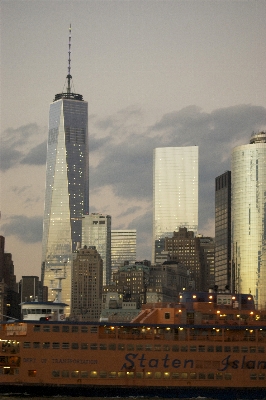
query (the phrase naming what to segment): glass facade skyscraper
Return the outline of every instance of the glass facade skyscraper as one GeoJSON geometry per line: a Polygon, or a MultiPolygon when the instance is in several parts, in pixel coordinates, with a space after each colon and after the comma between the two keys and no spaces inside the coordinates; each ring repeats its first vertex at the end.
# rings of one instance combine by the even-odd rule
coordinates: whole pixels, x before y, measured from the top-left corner
{"type": "Polygon", "coordinates": [[[135,263],[136,259],[136,230],[134,229],[129,230],[125,229],[126,230],[111,230],[111,257],[112,273],[117,271],[122,264],[126,261],[130,263],[135,263]]]}
{"type": "Polygon", "coordinates": [[[251,293],[255,298],[258,308],[266,308],[266,131],[251,135],[250,144],[238,146],[233,149],[232,156],[232,251],[233,269],[236,291],[240,293],[251,293]]]}
{"type": "Polygon", "coordinates": [[[174,231],[178,231],[180,227],[186,227],[187,229],[197,233],[198,229],[198,146],[190,146],[186,147],[167,147],[154,149],[153,160],[153,247],[152,262],[156,263],[156,254],[162,250],[161,242],[166,237],[172,237],[174,231]]]}
{"type": "Polygon", "coordinates": [[[82,219],[82,247],[87,246],[95,246],[103,262],[103,276],[102,280],[104,285],[109,284],[111,279],[111,216],[98,213],[93,213],[88,215],[84,215],[82,219]]]}
{"type": "MultiPolygon", "coordinates": [[[[83,100],[83,96],[72,92],[71,86],[70,63],[67,77],[68,85],[65,93],[60,93],[55,96],[54,102],[50,105],[46,171],[45,204],[43,226],[42,257],[42,276],[43,284],[48,287],[48,300],[53,300],[55,296],[51,288],[55,273],[62,276],[62,283],[61,300],[71,306],[71,277],[73,253],[82,241],[82,215],[89,212],[88,181],[88,104],[83,100]]],[[[70,62],[70,47],[69,43],[69,64],[70,62]]]]}
{"type": "Polygon", "coordinates": [[[231,279],[231,171],[227,171],[215,179],[215,283],[220,289],[224,289],[227,285],[231,290],[233,287],[233,283],[231,279]]]}

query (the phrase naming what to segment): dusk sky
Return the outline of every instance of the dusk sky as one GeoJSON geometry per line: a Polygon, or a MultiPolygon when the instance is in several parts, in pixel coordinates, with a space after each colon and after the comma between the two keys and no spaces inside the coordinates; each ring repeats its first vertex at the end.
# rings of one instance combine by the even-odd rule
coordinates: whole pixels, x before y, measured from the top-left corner
{"type": "Polygon", "coordinates": [[[44,204],[46,149],[49,107],[56,93],[62,92],[66,80],[68,61],[68,27],[72,24],[72,55],[71,72],[76,93],[81,93],[89,105],[90,189],[90,211],[112,215],[112,229],[137,229],[137,257],[151,259],[152,219],[152,157],[154,147],[199,145],[199,233],[214,237],[214,189],[215,177],[230,169],[231,151],[234,146],[248,143],[252,131],[266,130],[266,0],[260,0],[75,0],[19,0],[1,0],[1,119],[0,174],[1,192],[1,233],[6,239],[6,252],[12,252],[17,279],[24,275],[40,275],[41,257],[42,223],[44,204]]]}

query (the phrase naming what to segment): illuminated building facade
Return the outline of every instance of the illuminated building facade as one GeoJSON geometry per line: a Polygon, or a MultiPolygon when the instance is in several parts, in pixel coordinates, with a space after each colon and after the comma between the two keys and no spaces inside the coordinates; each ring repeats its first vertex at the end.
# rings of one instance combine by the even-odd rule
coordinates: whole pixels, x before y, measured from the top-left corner
{"type": "Polygon", "coordinates": [[[255,298],[258,308],[265,308],[266,304],[266,195],[266,132],[260,132],[258,133],[253,133],[250,140],[250,144],[235,147],[232,152],[232,164],[231,168],[232,176],[232,263],[236,291],[240,293],[251,293],[255,298]]]}
{"type": "Polygon", "coordinates": [[[153,162],[153,246],[152,263],[156,263],[156,255],[165,249],[161,242],[167,237],[172,237],[174,231],[178,231],[179,227],[185,227],[195,233],[198,231],[198,146],[190,146],[188,147],[167,147],[154,149],[153,162]]]}
{"type": "Polygon", "coordinates": [[[134,229],[129,230],[125,229],[126,230],[111,230],[111,257],[112,273],[118,271],[119,267],[123,265],[126,262],[130,264],[135,263],[136,259],[136,230],[134,229]]]}

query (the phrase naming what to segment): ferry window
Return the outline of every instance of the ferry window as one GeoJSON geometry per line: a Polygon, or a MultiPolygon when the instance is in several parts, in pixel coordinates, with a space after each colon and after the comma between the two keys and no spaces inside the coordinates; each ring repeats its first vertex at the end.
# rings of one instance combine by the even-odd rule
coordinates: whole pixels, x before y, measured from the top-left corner
{"type": "Polygon", "coordinates": [[[90,345],[90,349],[93,350],[97,350],[97,343],[91,343],[90,345]]]}
{"type": "Polygon", "coordinates": [[[141,344],[137,344],[136,347],[137,352],[138,351],[142,351],[143,349],[143,345],[141,344]]]}
{"type": "Polygon", "coordinates": [[[88,327],[86,326],[81,326],[81,332],[83,333],[87,333],[88,331],[88,327]]]}
{"type": "Polygon", "coordinates": [[[134,351],[134,345],[132,344],[127,344],[127,351],[134,351]]]}
{"type": "Polygon", "coordinates": [[[199,379],[206,379],[206,377],[205,373],[199,373],[199,379]]]}
{"type": "Polygon", "coordinates": [[[45,349],[50,348],[50,342],[44,342],[43,344],[43,348],[47,348],[45,349]]]}
{"type": "Polygon", "coordinates": [[[247,353],[248,352],[248,348],[246,347],[241,347],[241,351],[244,353],[247,353]]]}
{"type": "Polygon", "coordinates": [[[168,345],[163,345],[163,351],[170,351],[170,346],[168,345]]]}
{"type": "Polygon", "coordinates": [[[58,342],[53,342],[52,344],[52,348],[55,349],[59,349],[60,347],[60,343],[58,342]]]}
{"type": "Polygon", "coordinates": [[[72,332],[76,333],[77,331],[78,333],[78,326],[72,326],[72,332]]]}
{"type": "Polygon", "coordinates": [[[258,349],[258,353],[264,353],[264,347],[259,346],[258,349]]]}
{"type": "Polygon", "coordinates": [[[181,346],[181,352],[187,352],[188,350],[188,346],[181,346]]]}
{"type": "Polygon", "coordinates": [[[172,346],[172,351],[175,352],[179,352],[179,346],[175,345],[172,346]]]}
{"type": "Polygon", "coordinates": [[[123,344],[118,344],[118,350],[125,350],[125,345],[123,344]]]}
{"type": "Polygon", "coordinates": [[[36,377],[36,370],[28,370],[28,376],[31,377],[36,377]]]}
{"type": "Polygon", "coordinates": [[[97,376],[97,371],[91,371],[90,374],[91,379],[92,378],[96,378],[97,376]]]}
{"type": "Polygon", "coordinates": [[[36,314],[41,314],[41,309],[36,309],[36,314]]]}
{"type": "Polygon", "coordinates": [[[186,373],[181,373],[180,376],[182,379],[187,379],[187,375],[189,374],[186,373]]]}
{"type": "Polygon", "coordinates": [[[116,372],[109,372],[109,378],[116,378],[116,372]]]}
{"type": "Polygon", "coordinates": [[[152,345],[148,344],[145,346],[145,350],[148,351],[152,351],[152,345]]]}
{"type": "Polygon", "coordinates": [[[61,371],[61,377],[69,377],[69,371],[68,370],[65,370],[61,371]]]}
{"type": "Polygon", "coordinates": [[[207,379],[214,379],[214,373],[210,373],[207,375],[207,379]]]}
{"type": "Polygon", "coordinates": [[[154,378],[159,379],[157,378],[161,378],[161,372],[158,371],[154,373],[154,378]]]}
{"type": "Polygon", "coordinates": [[[74,349],[78,349],[79,348],[79,344],[75,342],[71,344],[73,345],[71,346],[73,350],[74,349]]]}
{"type": "Polygon", "coordinates": [[[127,371],[126,376],[128,378],[134,378],[134,372],[127,371]]]}
{"type": "Polygon", "coordinates": [[[238,353],[239,351],[239,346],[233,346],[233,352],[234,352],[238,353]]]}
{"type": "Polygon", "coordinates": [[[99,375],[101,379],[102,378],[106,378],[107,376],[107,372],[105,371],[100,371],[99,375]]]}
{"type": "Polygon", "coordinates": [[[145,373],[145,378],[151,379],[152,377],[152,372],[148,372],[150,371],[146,372],[145,373]]]}
{"type": "Polygon", "coordinates": [[[251,373],[253,374],[250,374],[250,379],[252,380],[256,380],[257,379],[257,375],[255,373],[251,373]]]}
{"type": "Polygon", "coordinates": [[[196,379],[197,377],[196,373],[190,373],[190,379],[196,379]]]}
{"type": "Polygon", "coordinates": [[[51,314],[52,312],[52,310],[51,309],[47,309],[47,314],[51,314]]]}
{"type": "Polygon", "coordinates": [[[255,353],[256,351],[256,347],[252,347],[254,346],[250,347],[250,353],[255,353]]]}
{"type": "Polygon", "coordinates": [[[116,350],[116,344],[112,343],[110,344],[109,345],[109,350],[116,350]]]}
{"type": "Polygon", "coordinates": [[[179,373],[175,372],[173,373],[172,374],[172,379],[178,379],[179,377],[179,373]]]}
{"type": "Polygon", "coordinates": [[[259,381],[260,380],[264,380],[265,378],[265,374],[264,373],[260,373],[258,376],[259,381]]]}
{"type": "Polygon", "coordinates": [[[231,380],[232,376],[231,373],[225,373],[224,376],[225,380],[231,380]]]}
{"type": "Polygon", "coordinates": [[[33,342],[33,348],[40,348],[40,342],[33,342]]]}
{"type": "Polygon", "coordinates": [[[73,378],[77,378],[79,375],[79,371],[75,370],[77,371],[71,371],[71,377],[73,378]]]}
{"type": "Polygon", "coordinates": [[[83,350],[87,350],[88,348],[88,343],[81,343],[81,349],[83,350]]]}
{"type": "Polygon", "coordinates": [[[29,342],[24,342],[23,344],[23,348],[31,348],[31,343],[29,342]]]}
{"type": "Polygon", "coordinates": [[[161,345],[155,344],[154,347],[154,351],[161,351],[161,345]]]}
{"type": "Polygon", "coordinates": [[[64,326],[66,325],[62,326],[62,332],[67,332],[65,333],[69,332],[69,326],[64,326]]]}
{"type": "Polygon", "coordinates": [[[221,373],[216,373],[216,379],[220,380],[223,379],[223,374],[221,373]]]}
{"type": "Polygon", "coordinates": [[[170,377],[170,373],[168,372],[164,372],[163,375],[164,380],[165,379],[169,379],[170,377]]]}
{"type": "Polygon", "coordinates": [[[66,342],[63,342],[62,345],[62,349],[69,349],[70,348],[70,344],[66,342]]]}
{"type": "Polygon", "coordinates": [[[216,346],[216,352],[222,352],[222,346],[216,346]]]}
{"type": "Polygon", "coordinates": [[[43,327],[43,331],[46,332],[50,332],[50,325],[44,325],[43,327]]]}
{"type": "Polygon", "coordinates": [[[120,378],[124,378],[125,376],[125,372],[118,372],[118,377],[120,378]]]}
{"type": "Polygon", "coordinates": [[[88,371],[81,371],[80,376],[82,378],[88,378],[88,371]]]}
{"type": "Polygon", "coordinates": [[[52,377],[55,378],[60,377],[60,371],[57,370],[53,370],[52,373],[52,377]]]}
{"type": "Polygon", "coordinates": [[[197,350],[197,346],[190,346],[190,351],[192,352],[196,352],[197,350]]]}
{"type": "Polygon", "coordinates": [[[93,325],[90,329],[90,332],[93,333],[97,333],[98,331],[97,325],[96,327],[94,326],[93,325]]]}
{"type": "Polygon", "coordinates": [[[99,348],[101,349],[99,350],[107,350],[107,345],[105,344],[100,344],[99,348]]]}
{"type": "MultiPolygon", "coordinates": [[[[64,309],[59,309],[59,314],[64,314],[64,309]]],[[[49,312],[49,310],[46,311],[49,312]]]]}
{"type": "Polygon", "coordinates": [[[40,331],[40,325],[34,325],[33,331],[38,332],[40,331]]]}
{"type": "Polygon", "coordinates": [[[165,314],[165,319],[170,319],[170,314],[171,313],[167,312],[165,314]]]}
{"type": "Polygon", "coordinates": [[[225,352],[231,352],[231,346],[225,346],[224,349],[225,352]]]}
{"type": "Polygon", "coordinates": [[[199,347],[198,351],[201,352],[205,352],[205,346],[203,345],[199,345],[199,347]]]}
{"type": "Polygon", "coordinates": [[[143,372],[136,372],[136,378],[143,378],[143,372]]]}
{"type": "Polygon", "coordinates": [[[55,332],[59,332],[60,330],[59,326],[56,326],[56,325],[52,327],[52,331],[55,332]]]}

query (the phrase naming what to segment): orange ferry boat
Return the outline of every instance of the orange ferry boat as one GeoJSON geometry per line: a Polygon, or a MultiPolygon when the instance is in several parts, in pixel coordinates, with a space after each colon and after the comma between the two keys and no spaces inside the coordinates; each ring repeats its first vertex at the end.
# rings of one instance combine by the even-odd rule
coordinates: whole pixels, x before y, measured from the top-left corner
{"type": "Polygon", "coordinates": [[[2,322],[0,330],[0,392],[19,391],[54,395],[62,393],[91,396],[154,395],[165,397],[204,396],[227,398],[233,393],[240,398],[266,398],[266,311],[256,311],[252,295],[221,293],[184,292],[180,296],[179,304],[146,304],[138,316],[131,323],[81,322],[57,321],[53,320],[2,322]]]}

